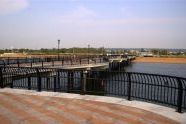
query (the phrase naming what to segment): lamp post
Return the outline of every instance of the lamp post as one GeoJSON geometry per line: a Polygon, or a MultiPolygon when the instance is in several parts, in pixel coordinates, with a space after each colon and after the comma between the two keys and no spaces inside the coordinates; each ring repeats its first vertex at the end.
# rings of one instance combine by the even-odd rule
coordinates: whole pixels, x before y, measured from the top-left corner
{"type": "Polygon", "coordinates": [[[72,50],[73,56],[74,54],[74,48],[73,46],[72,50]]]}
{"type": "Polygon", "coordinates": [[[104,45],[102,48],[102,57],[104,54],[104,45]]]}
{"type": "Polygon", "coordinates": [[[58,40],[58,62],[59,60],[59,52],[60,40],[58,40]]]}
{"type": "Polygon", "coordinates": [[[88,43],[88,65],[89,63],[89,51],[90,45],[88,43]]]}
{"type": "Polygon", "coordinates": [[[75,55],[74,46],[72,50],[74,51],[72,51],[73,55],[73,59],[75,60],[75,55]]]}

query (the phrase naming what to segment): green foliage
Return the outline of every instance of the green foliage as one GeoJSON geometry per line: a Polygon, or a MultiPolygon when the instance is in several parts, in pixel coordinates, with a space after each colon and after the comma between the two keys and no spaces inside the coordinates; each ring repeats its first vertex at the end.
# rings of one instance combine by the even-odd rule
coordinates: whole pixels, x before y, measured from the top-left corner
{"type": "Polygon", "coordinates": [[[76,47],[72,48],[64,48],[57,50],[59,49],[54,48],[52,49],[42,48],[38,50],[30,49],[15,49],[9,50],[11,49],[0,50],[1,55],[3,53],[11,53],[9,52],[21,53],[36,54],[56,54],[61,53],[59,54],[66,53],[71,53],[69,54],[75,53],[73,54],[80,53],[88,53],[88,52],[92,54],[99,54],[106,53],[104,49],[105,48],[81,48],[76,47]]]}

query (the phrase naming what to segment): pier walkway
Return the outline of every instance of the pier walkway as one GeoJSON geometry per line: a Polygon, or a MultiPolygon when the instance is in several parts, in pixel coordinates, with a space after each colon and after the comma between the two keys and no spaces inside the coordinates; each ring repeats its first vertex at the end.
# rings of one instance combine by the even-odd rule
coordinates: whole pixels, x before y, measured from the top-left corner
{"type": "Polygon", "coordinates": [[[34,58],[16,58],[18,59],[12,58],[13,59],[9,58],[0,59],[0,66],[3,67],[37,67],[48,68],[52,68],[71,69],[75,69],[94,68],[106,68],[110,67],[111,69],[116,68],[118,69],[119,68],[129,63],[136,58],[135,57],[135,56],[120,57],[122,56],[116,57],[110,56],[108,57],[97,57],[73,58],[34,58]]]}
{"type": "Polygon", "coordinates": [[[183,114],[178,113],[173,109],[153,104],[143,102],[135,101],[129,101],[119,98],[100,96],[80,95],[76,94],[47,92],[39,92],[33,91],[4,88],[5,89],[0,89],[0,119],[1,123],[6,124],[18,124],[22,123],[24,124],[31,123],[40,124],[38,123],[53,124],[59,123],[72,124],[96,124],[100,123],[102,124],[107,123],[107,124],[111,123],[124,124],[124,123],[131,124],[147,124],[151,123],[156,124],[173,124],[182,123],[182,124],[186,123],[186,113],[181,113],[183,114]]]}

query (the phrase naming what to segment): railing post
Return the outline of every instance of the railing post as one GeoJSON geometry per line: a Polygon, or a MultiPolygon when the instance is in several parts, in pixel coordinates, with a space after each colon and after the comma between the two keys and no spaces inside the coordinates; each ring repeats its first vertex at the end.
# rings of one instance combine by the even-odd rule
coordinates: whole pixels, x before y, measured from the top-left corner
{"type": "Polygon", "coordinates": [[[50,79],[51,78],[47,77],[46,88],[48,91],[49,87],[50,79]]]}
{"type": "Polygon", "coordinates": [[[87,73],[89,72],[85,71],[82,71],[81,76],[81,95],[85,95],[86,94],[86,90],[87,78],[87,73]]]}
{"type": "Polygon", "coordinates": [[[6,64],[4,59],[3,61],[4,69],[6,65],[6,64]]]}
{"type": "Polygon", "coordinates": [[[17,62],[18,68],[20,67],[19,58],[17,58],[17,62]]]}
{"type": "Polygon", "coordinates": [[[64,64],[64,59],[62,59],[62,67],[64,64]]]}
{"type": "Polygon", "coordinates": [[[54,66],[54,59],[52,59],[52,66],[54,66]]]}
{"type": "Polygon", "coordinates": [[[72,66],[73,64],[72,59],[70,59],[70,62],[72,66]]]}
{"type": "Polygon", "coordinates": [[[43,59],[42,61],[42,68],[43,66],[43,59]]]}
{"type": "Polygon", "coordinates": [[[70,71],[66,72],[68,73],[68,80],[67,84],[68,82],[67,87],[67,91],[69,94],[70,90],[71,86],[70,88],[71,80],[71,72],[70,71]]]}
{"type": "Polygon", "coordinates": [[[31,90],[31,78],[32,77],[28,76],[28,90],[31,90]]]}
{"type": "Polygon", "coordinates": [[[127,72],[128,80],[128,100],[131,100],[131,73],[127,72]]]}
{"type": "Polygon", "coordinates": [[[30,65],[32,68],[32,59],[30,65]]]}
{"type": "Polygon", "coordinates": [[[118,64],[119,72],[121,69],[121,63],[119,61],[118,64]]]}
{"type": "Polygon", "coordinates": [[[80,57],[80,64],[81,66],[81,61],[82,61],[80,57]]]}
{"type": "Polygon", "coordinates": [[[2,67],[0,67],[0,87],[3,88],[3,78],[2,67]]]}
{"type": "Polygon", "coordinates": [[[56,76],[54,76],[54,92],[56,92],[56,76]]]}
{"type": "Polygon", "coordinates": [[[57,73],[57,79],[58,85],[57,86],[59,90],[60,88],[60,70],[58,70],[57,73]]]}
{"type": "Polygon", "coordinates": [[[38,68],[36,68],[37,76],[37,86],[39,93],[41,90],[41,76],[38,68]]]}
{"type": "Polygon", "coordinates": [[[11,88],[13,88],[13,79],[11,79],[10,89],[11,88]]]}
{"type": "Polygon", "coordinates": [[[70,70],[72,71],[68,71],[68,82],[67,87],[68,91],[66,92],[71,92],[69,91],[73,90],[74,86],[74,71],[70,70]]]}
{"type": "Polygon", "coordinates": [[[177,102],[177,110],[180,114],[182,111],[182,107],[183,93],[183,88],[182,83],[180,79],[181,78],[177,78],[178,87],[178,91],[177,102]]]}
{"type": "Polygon", "coordinates": [[[9,65],[9,58],[8,56],[7,65],[9,65]]]}

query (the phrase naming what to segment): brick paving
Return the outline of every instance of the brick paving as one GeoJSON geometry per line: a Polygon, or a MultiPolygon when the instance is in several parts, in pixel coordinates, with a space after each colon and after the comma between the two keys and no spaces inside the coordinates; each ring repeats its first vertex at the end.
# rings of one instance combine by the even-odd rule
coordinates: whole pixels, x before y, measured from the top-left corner
{"type": "Polygon", "coordinates": [[[79,99],[67,98],[53,97],[47,96],[29,95],[12,93],[0,92],[0,123],[5,124],[56,124],[60,123],[69,124],[177,124],[178,122],[172,120],[160,115],[138,108],[115,104],[109,103],[100,102],[96,101],[79,99]]]}

